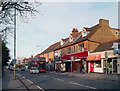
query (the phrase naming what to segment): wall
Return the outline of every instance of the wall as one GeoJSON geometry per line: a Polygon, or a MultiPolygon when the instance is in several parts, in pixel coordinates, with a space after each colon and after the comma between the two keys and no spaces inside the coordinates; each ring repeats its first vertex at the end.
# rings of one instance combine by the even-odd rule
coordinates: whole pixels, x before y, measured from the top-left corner
{"type": "Polygon", "coordinates": [[[99,31],[97,31],[91,36],[90,40],[98,42],[107,42],[105,41],[116,39],[116,37],[111,33],[110,28],[109,26],[102,26],[97,30],[99,31]]]}

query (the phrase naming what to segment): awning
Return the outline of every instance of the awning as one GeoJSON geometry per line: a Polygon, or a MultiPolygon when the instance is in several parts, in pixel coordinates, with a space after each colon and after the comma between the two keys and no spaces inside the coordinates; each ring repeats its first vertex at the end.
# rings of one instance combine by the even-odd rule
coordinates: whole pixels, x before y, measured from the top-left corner
{"type": "Polygon", "coordinates": [[[101,60],[101,54],[91,54],[93,55],[89,55],[86,60],[87,61],[92,61],[101,60]]]}

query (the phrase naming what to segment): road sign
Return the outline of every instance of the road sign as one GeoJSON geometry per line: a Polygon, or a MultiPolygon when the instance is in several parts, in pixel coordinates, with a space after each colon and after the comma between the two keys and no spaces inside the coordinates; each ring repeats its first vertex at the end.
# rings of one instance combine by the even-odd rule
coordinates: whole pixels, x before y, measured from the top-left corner
{"type": "Polygon", "coordinates": [[[108,59],[108,55],[106,51],[105,53],[105,59],[107,60],[108,59]]]}
{"type": "Polygon", "coordinates": [[[12,59],[12,63],[15,64],[16,64],[16,59],[12,59]]]}

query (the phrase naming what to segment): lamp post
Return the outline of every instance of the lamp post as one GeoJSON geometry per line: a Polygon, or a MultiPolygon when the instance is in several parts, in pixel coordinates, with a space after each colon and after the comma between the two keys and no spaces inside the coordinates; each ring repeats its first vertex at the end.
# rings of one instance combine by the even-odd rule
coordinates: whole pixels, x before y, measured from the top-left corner
{"type": "Polygon", "coordinates": [[[72,73],[72,62],[74,59],[73,55],[71,58],[71,75],[72,73]]]}
{"type": "Polygon", "coordinates": [[[105,54],[106,64],[106,75],[107,73],[107,65],[108,55],[106,50],[105,54]]]}
{"type": "MultiPolygon", "coordinates": [[[[14,6],[14,59],[16,59],[16,3],[14,6]]],[[[14,80],[15,78],[15,66],[16,66],[14,62],[14,80]]]]}

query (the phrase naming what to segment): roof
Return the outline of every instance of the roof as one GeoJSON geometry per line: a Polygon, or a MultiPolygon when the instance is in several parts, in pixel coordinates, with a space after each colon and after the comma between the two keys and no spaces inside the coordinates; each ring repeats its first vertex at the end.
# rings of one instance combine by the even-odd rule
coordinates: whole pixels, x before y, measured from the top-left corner
{"type": "Polygon", "coordinates": [[[74,42],[75,44],[86,40],[90,37],[100,28],[99,24],[96,25],[92,27],[88,28],[87,28],[90,32],[87,36],[83,37],[82,36],[82,35],[74,42]]]}
{"type": "Polygon", "coordinates": [[[43,54],[54,51],[56,48],[60,46],[60,42],[57,42],[55,43],[50,46],[44,51],[40,54],[43,54]]]}
{"type": "Polygon", "coordinates": [[[70,37],[63,39],[60,40],[64,40],[62,41],[67,42],[69,38],[70,37]]]}
{"type": "MultiPolygon", "coordinates": [[[[108,50],[112,50],[113,43],[117,43],[120,42],[120,39],[116,39],[118,40],[107,41],[109,42],[102,43],[98,46],[94,52],[98,52],[108,50]]],[[[120,46],[119,45],[119,47],[120,47],[120,46]]]]}
{"type": "Polygon", "coordinates": [[[69,34],[73,37],[73,41],[70,42],[68,38],[68,41],[61,47],[65,47],[70,45],[73,44],[73,43],[77,37],[82,33],[80,32],[79,32],[75,34],[69,34]]]}
{"type": "Polygon", "coordinates": [[[112,28],[110,29],[116,30],[120,30],[120,29],[112,28]]]}

